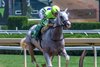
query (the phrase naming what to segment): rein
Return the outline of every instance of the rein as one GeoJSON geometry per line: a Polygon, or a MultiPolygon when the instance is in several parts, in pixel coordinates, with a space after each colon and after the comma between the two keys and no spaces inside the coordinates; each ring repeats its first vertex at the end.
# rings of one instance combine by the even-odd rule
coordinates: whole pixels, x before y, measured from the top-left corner
{"type": "Polygon", "coordinates": [[[63,25],[58,25],[54,27],[52,26],[49,28],[53,28],[53,29],[58,27],[65,26],[63,25]]]}
{"type": "MultiPolygon", "coordinates": [[[[51,28],[55,28],[63,26],[65,26],[64,23],[65,21],[61,22],[63,23],[62,25],[58,25],[54,27],[54,26],[49,27],[51,28]]],[[[70,25],[68,23],[65,25],[70,25]]],[[[68,21],[70,20],[65,20],[68,21]]],[[[54,24],[53,23],[53,25],[54,25],[54,24]]]]}
{"type": "Polygon", "coordinates": [[[51,40],[57,42],[58,41],[62,41],[64,38],[57,40],[55,40],[51,38],[51,40]]]}

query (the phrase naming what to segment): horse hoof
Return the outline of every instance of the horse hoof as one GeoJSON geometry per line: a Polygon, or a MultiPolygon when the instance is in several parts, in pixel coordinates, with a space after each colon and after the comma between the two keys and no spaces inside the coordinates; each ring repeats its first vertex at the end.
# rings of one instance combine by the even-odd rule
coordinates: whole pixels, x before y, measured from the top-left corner
{"type": "Polygon", "coordinates": [[[46,64],[42,64],[42,67],[46,67],[46,64]]]}
{"type": "Polygon", "coordinates": [[[32,65],[33,64],[36,62],[32,61],[32,65]]]}
{"type": "Polygon", "coordinates": [[[38,63],[37,65],[36,63],[36,67],[39,67],[38,63]]]}

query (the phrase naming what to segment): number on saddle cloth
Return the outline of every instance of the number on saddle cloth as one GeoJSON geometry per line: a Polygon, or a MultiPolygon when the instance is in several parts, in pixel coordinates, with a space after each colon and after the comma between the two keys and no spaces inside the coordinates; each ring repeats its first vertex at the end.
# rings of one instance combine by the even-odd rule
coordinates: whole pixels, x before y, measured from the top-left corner
{"type": "Polygon", "coordinates": [[[33,30],[31,34],[32,38],[39,39],[41,35],[41,31],[39,31],[43,28],[42,27],[47,25],[48,23],[46,19],[42,19],[44,20],[41,20],[40,24],[37,25],[35,29],[36,30],[33,30]]]}
{"type": "Polygon", "coordinates": [[[40,31],[42,27],[42,25],[38,24],[34,30],[32,30],[31,34],[32,38],[38,39],[40,35],[41,32],[40,31]]]}

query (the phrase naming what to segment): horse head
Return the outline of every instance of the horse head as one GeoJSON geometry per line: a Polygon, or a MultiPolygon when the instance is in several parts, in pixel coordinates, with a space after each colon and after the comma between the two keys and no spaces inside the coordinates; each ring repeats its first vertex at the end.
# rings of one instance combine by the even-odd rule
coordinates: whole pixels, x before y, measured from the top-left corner
{"type": "Polygon", "coordinates": [[[71,26],[71,22],[69,20],[69,14],[68,9],[64,9],[66,10],[59,12],[59,15],[58,16],[60,17],[62,25],[63,25],[68,28],[72,27],[71,26]]]}
{"type": "Polygon", "coordinates": [[[54,28],[51,32],[52,36],[51,34],[51,39],[56,40],[62,40],[63,38],[63,28],[70,28],[71,26],[71,22],[69,20],[69,14],[66,8],[65,10],[58,12],[58,16],[53,20],[55,21],[51,21],[55,24],[54,25],[52,28],[54,28]],[[56,34],[57,37],[55,37],[56,34]]]}
{"type": "Polygon", "coordinates": [[[54,27],[59,27],[64,26],[68,28],[72,27],[71,26],[71,22],[69,20],[69,14],[68,9],[65,9],[65,10],[58,12],[58,14],[56,18],[54,19],[49,19],[49,22],[54,24],[53,28],[54,27]]]}

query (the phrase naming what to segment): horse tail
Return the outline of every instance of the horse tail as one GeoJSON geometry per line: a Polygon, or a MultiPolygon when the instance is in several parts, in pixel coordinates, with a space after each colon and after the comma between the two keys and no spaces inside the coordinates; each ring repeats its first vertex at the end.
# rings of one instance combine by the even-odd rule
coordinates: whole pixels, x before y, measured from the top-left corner
{"type": "Polygon", "coordinates": [[[26,48],[27,44],[25,43],[25,39],[27,38],[23,38],[22,40],[21,38],[20,45],[23,49],[26,48]]]}

